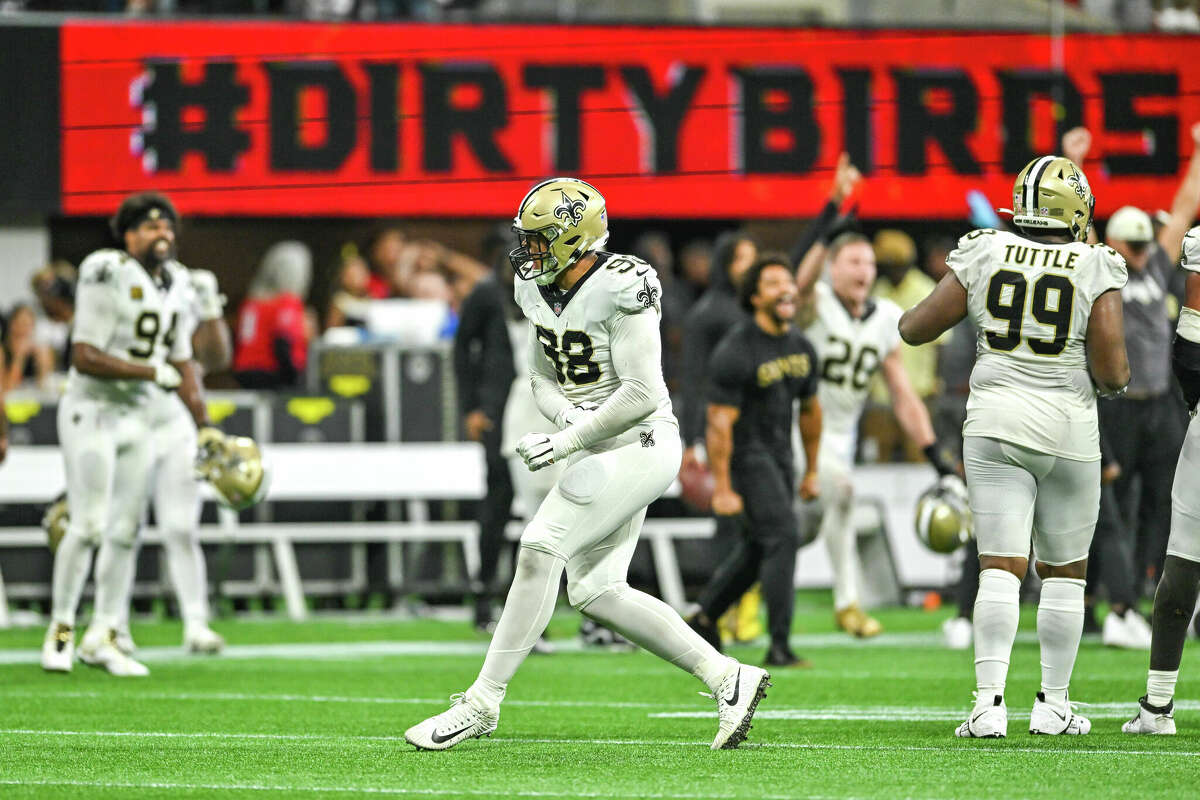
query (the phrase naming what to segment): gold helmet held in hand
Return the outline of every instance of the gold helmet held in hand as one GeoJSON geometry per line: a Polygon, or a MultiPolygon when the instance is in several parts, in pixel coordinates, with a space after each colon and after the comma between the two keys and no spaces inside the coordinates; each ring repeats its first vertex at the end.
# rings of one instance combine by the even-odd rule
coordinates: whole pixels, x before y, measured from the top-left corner
{"type": "Polygon", "coordinates": [[[1027,232],[1061,231],[1068,233],[1077,241],[1086,241],[1092,224],[1095,200],[1086,177],[1080,168],[1071,160],[1061,156],[1044,156],[1029,162],[1016,178],[1013,190],[1013,209],[1000,209],[1013,214],[1013,224],[1027,232]]]}
{"type": "Polygon", "coordinates": [[[916,508],[915,525],[918,539],[931,550],[938,553],[951,553],[973,537],[973,516],[968,504],[966,488],[961,479],[952,475],[943,478],[923,493],[918,500],[916,508]]]}
{"type": "Polygon", "coordinates": [[[66,534],[70,518],[66,492],[64,491],[46,508],[41,523],[43,530],[47,533],[49,549],[52,553],[56,552],[58,546],[66,534]]]}
{"type": "Polygon", "coordinates": [[[220,503],[239,511],[254,505],[264,498],[269,484],[269,475],[260,450],[252,438],[241,436],[228,436],[218,429],[209,427],[199,431],[196,464],[196,475],[211,484],[220,503]]]}
{"type": "Polygon", "coordinates": [[[540,285],[550,285],[561,271],[570,267],[586,254],[601,248],[608,240],[607,216],[604,198],[592,185],[574,178],[554,178],[535,185],[522,200],[513,223],[513,230],[517,237],[518,247],[510,252],[509,259],[517,275],[523,280],[533,280],[540,285]]]}

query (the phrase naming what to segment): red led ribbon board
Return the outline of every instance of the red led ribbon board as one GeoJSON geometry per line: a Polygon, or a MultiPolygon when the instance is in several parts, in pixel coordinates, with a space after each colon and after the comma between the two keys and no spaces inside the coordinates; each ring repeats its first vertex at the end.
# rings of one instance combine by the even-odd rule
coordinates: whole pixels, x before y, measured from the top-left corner
{"type": "Polygon", "coordinates": [[[1062,71],[1053,70],[1053,41],[1038,35],[627,27],[68,23],[61,29],[61,207],[66,214],[109,214],[127,192],[152,188],[168,192],[186,214],[509,217],[531,182],[557,174],[584,176],[606,194],[613,217],[775,218],[812,215],[824,201],[838,152],[848,150],[867,175],[859,214],[877,218],[965,218],[967,191],[980,188],[995,205],[1009,205],[1012,176],[1030,157],[1052,150],[1065,127],[1085,123],[1096,136],[1087,167],[1103,215],[1128,202],[1148,208],[1168,207],[1191,149],[1190,122],[1200,119],[1200,65],[1192,37],[1074,35],[1063,42],[1062,71]]]}

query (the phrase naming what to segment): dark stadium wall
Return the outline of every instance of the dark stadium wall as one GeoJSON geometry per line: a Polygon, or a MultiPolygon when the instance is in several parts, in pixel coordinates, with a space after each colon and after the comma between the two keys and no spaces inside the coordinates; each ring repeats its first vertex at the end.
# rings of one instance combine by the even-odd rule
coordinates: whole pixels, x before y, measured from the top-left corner
{"type": "Polygon", "coordinates": [[[0,52],[5,53],[5,69],[0,81],[0,107],[3,111],[4,132],[0,139],[0,217],[28,219],[58,210],[60,175],[58,138],[60,126],[59,77],[59,31],[57,27],[15,26],[0,28],[0,52]]]}

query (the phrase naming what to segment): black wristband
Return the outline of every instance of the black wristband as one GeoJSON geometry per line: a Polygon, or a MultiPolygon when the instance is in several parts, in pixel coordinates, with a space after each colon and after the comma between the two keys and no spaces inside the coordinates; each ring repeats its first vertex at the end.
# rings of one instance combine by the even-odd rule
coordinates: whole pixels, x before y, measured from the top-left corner
{"type": "Polygon", "coordinates": [[[957,473],[955,468],[944,455],[936,442],[923,449],[923,453],[940,476],[944,476],[957,473]]]}

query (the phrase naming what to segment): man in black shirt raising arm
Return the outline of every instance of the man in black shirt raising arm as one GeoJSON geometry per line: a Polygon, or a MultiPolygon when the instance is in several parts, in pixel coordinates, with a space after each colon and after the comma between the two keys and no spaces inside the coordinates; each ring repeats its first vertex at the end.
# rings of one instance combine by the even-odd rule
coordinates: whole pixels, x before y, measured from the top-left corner
{"type": "Polygon", "coordinates": [[[791,433],[794,400],[800,399],[800,430],[808,467],[799,488],[801,498],[813,499],[819,491],[816,468],[821,428],[821,409],[816,396],[818,380],[816,352],[804,335],[790,325],[796,313],[797,290],[786,255],[767,255],[749,268],[739,288],[741,304],[753,317],[735,326],[719,344],[711,360],[706,449],[716,484],[712,504],[719,525],[740,529],[741,539],[735,550],[717,571],[699,598],[700,609],[690,624],[716,647],[720,641],[714,621],[758,579],[767,605],[771,643],[766,663],[790,667],[802,663],[787,644],[794,607],[794,574],[799,532],[791,504],[795,487],[791,433]]]}

